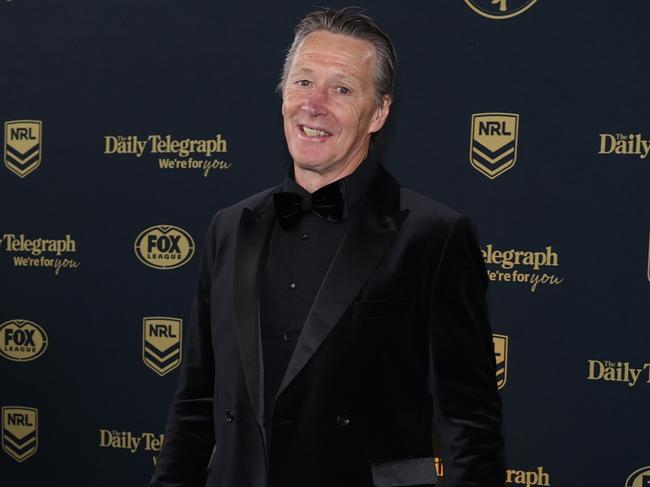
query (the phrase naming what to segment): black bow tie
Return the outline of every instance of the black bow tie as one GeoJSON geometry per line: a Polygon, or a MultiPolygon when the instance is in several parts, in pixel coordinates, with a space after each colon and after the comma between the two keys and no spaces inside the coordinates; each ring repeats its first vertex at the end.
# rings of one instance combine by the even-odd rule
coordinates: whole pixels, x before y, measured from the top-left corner
{"type": "Polygon", "coordinates": [[[290,192],[279,192],[273,194],[277,217],[281,227],[285,230],[297,223],[304,214],[312,211],[321,217],[329,221],[342,219],[344,208],[344,200],[341,193],[339,182],[333,182],[304,197],[296,193],[290,192]]]}

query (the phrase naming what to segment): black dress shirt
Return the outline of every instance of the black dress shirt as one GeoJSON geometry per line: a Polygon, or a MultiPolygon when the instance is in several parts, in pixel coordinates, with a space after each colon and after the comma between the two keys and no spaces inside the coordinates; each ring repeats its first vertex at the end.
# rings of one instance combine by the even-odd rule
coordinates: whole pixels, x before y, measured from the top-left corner
{"type": "MultiPolygon", "coordinates": [[[[377,170],[377,163],[367,159],[351,174],[330,184],[339,184],[345,202],[342,220],[328,221],[312,212],[306,213],[297,224],[284,231],[276,220],[272,232],[262,277],[260,299],[260,316],[264,371],[265,428],[270,441],[271,423],[274,397],[283,377],[311,306],[334,255],[348,226],[349,220],[363,198],[377,170]]],[[[289,191],[305,196],[310,194],[295,181],[292,163],[288,168],[281,191],[289,191]]]]}

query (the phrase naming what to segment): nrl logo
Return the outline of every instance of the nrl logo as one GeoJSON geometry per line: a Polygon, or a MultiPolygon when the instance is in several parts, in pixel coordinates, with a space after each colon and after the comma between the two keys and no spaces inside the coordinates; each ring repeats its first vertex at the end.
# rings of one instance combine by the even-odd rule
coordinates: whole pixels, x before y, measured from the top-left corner
{"type": "Polygon", "coordinates": [[[533,6],[538,0],[465,0],[465,3],[478,14],[488,18],[498,20],[511,18],[524,12],[533,6]]]}
{"type": "Polygon", "coordinates": [[[33,408],[14,406],[2,407],[2,449],[12,458],[18,462],[22,462],[37,452],[38,444],[38,410],[33,408]]]}
{"type": "Polygon", "coordinates": [[[472,115],[471,141],[470,148],[470,162],[472,166],[490,179],[494,179],[514,166],[517,156],[518,124],[519,115],[506,113],[481,113],[472,115]]]}
{"type": "Polygon", "coordinates": [[[508,345],[508,337],[505,335],[493,334],[493,339],[496,361],[496,377],[498,389],[501,389],[505,386],[507,378],[507,367],[508,345]]]}
{"type": "Polygon", "coordinates": [[[143,320],[143,336],[142,355],[145,365],[162,377],[179,366],[182,356],[182,320],[178,318],[166,317],[145,317],[143,320]]]}
{"type": "Polygon", "coordinates": [[[20,177],[23,178],[32,172],[40,165],[42,150],[42,122],[33,120],[18,120],[5,122],[5,132],[4,159],[6,167],[20,177]]]}

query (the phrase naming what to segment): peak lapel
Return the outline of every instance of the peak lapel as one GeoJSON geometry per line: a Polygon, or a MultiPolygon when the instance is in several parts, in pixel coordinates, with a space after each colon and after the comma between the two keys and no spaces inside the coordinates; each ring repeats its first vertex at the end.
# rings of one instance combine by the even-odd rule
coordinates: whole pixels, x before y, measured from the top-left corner
{"type": "Polygon", "coordinates": [[[259,318],[259,291],[261,267],[263,263],[273,222],[274,213],[267,207],[258,213],[248,208],[243,209],[238,227],[234,266],[234,277],[233,281],[234,305],[238,333],[240,353],[248,391],[252,406],[260,426],[263,424],[263,368],[259,318]]]}
{"type": "Polygon", "coordinates": [[[355,212],[312,305],[282,381],[276,394],[276,399],[298,374],[313,355],[360,291],[374,269],[391,246],[409,210],[400,210],[399,185],[381,165],[368,193],[368,201],[359,203],[361,207],[355,212]]]}

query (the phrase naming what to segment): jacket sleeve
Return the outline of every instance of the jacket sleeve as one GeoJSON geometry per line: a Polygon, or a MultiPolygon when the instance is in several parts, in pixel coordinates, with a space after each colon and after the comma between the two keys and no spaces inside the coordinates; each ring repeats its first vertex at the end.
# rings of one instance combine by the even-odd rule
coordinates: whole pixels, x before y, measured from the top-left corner
{"type": "Polygon", "coordinates": [[[438,435],[442,442],[442,458],[445,472],[440,485],[446,487],[503,487],[505,480],[505,471],[503,447],[501,401],[497,391],[494,350],[485,297],[488,280],[473,224],[469,218],[462,216],[454,221],[443,248],[434,280],[431,308],[430,338],[431,382],[438,435]]]}
{"type": "Polygon", "coordinates": [[[150,487],[203,487],[207,468],[214,443],[213,412],[214,372],[214,362],[211,339],[211,289],[212,271],[216,265],[216,240],[218,212],[208,228],[200,263],[197,287],[186,332],[183,348],[184,355],[174,400],[170,407],[164,437],[164,441],[150,487]]]}

